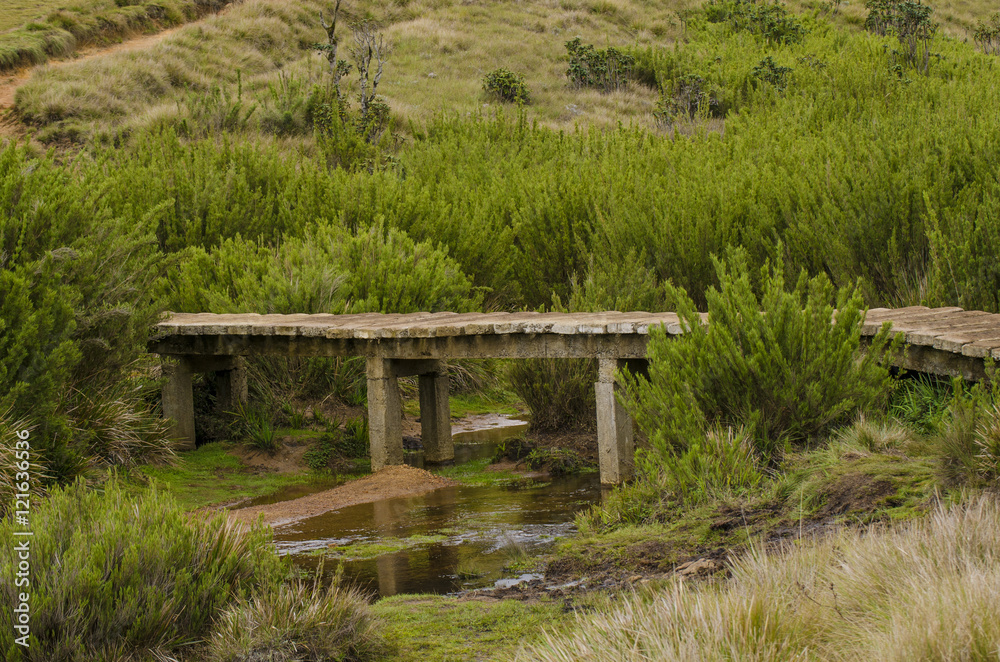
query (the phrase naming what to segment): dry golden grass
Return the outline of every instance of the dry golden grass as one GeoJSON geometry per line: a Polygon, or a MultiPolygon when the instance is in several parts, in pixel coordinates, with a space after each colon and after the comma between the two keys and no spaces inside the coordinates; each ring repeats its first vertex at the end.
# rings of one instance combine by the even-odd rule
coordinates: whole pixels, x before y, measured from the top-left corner
{"type": "Polygon", "coordinates": [[[549,662],[576,660],[722,661],[857,660],[902,661],[927,660],[996,660],[1000,654],[1000,507],[993,496],[981,496],[957,506],[940,508],[926,518],[896,529],[874,528],[865,532],[844,532],[806,547],[790,548],[780,554],[754,553],[733,564],[733,578],[719,584],[691,585],[679,580],[648,596],[635,596],[611,611],[579,620],[574,631],[548,635],[543,643],[525,649],[521,658],[549,662]]]}

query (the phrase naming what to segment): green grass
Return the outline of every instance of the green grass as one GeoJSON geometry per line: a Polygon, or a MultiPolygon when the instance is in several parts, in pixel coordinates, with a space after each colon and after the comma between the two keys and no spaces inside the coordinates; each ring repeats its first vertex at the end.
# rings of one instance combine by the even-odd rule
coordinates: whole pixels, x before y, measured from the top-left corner
{"type": "Polygon", "coordinates": [[[235,501],[242,498],[263,496],[293,485],[305,483],[333,484],[339,481],[336,477],[312,472],[296,474],[258,473],[246,471],[239,459],[227,451],[234,445],[227,442],[217,442],[204,445],[195,450],[180,454],[177,466],[173,467],[144,466],[140,469],[151,481],[170,494],[188,510],[235,501]]]}
{"type": "Polygon", "coordinates": [[[455,466],[447,466],[436,469],[435,473],[471,486],[506,485],[528,482],[524,477],[510,471],[486,471],[486,467],[491,464],[491,459],[487,458],[455,466]]]}
{"type": "MultiPolygon", "coordinates": [[[[65,5],[65,0],[6,0],[0,8],[0,32],[13,29],[27,22],[40,19],[61,6],[65,5]]],[[[104,2],[103,4],[114,6],[112,2],[104,2]]]]}
{"type": "MultiPolygon", "coordinates": [[[[548,601],[523,602],[511,600],[482,602],[435,595],[406,595],[383,599],[372,607],[372,613],[385,619],[387,640],[399,649],[394,659],[400,662],[463,662],[471,660],[505,662],[511,659],[524,642],[538,636],[542,628],[552,628],[574,620],[573,612],[565,613],[562,602],[548,601]]],[[[598,601],[595,596],[586,602],[598,601]]]]}

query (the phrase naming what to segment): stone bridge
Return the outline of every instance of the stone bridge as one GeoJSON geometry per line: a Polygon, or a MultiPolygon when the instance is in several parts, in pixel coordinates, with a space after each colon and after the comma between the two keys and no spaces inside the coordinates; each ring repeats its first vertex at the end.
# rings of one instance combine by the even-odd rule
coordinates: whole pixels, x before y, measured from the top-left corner
{"type": "MultiPolygon", "coordinates": [[[[328,315],[174,314],[159,324],[148,349],[164,358],[163,416],[173,421],[173,435],[181,449],[195,448],[192,377],[195,372],[218,372],[219,406],[230,407],[246,398],[247,386],[242,364],[244,356],[333,357],[361,356],[366,358],[372,469],[403,462],[399,377],[418,376],[422,437],[427,462],[445,462],[454,458],[450,427],[449,385],[446,369],[448,359],[487,358],[593,358],[600,362],[596,392],[600,473],[602,483],[620,483],[632,477],[634,448],[633,425],[629,414],[615,399],[615,369],[643,370],[650,327],[663,324],[670,335],[683,333],[675,313],[441,313],[328,315]]],[[[906,333],[906,352],[895,360],[898,366],[912,371],[977,380],[985,376],[985,357],[1000,359],[1000,315],[954,308],[909,307],[897,309],[869,310],[863,333],[872,337],[884,322],[892,322],[894,331],[906,333]]]]}

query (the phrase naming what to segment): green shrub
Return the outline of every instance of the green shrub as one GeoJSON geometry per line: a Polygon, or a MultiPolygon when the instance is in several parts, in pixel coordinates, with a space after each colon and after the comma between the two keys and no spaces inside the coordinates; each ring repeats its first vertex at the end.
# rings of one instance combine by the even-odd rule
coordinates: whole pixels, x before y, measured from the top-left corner
{"type": "Polygon", "coordinates": [[[521,103],[526,104],[530,103],[530,93],[525,82],[524,75],[509,70],[501,67],[487,74],[483,80],[483,90],[490,96],[502,102],[509,103],[521,103]]]}
{"type": "Polygon", "coordinates": [[[258,660],[273,662],[334,662],[382,659],[387,650],[381,630],[383,624],[372,615],[363,596],[357,590],[344,588],[336,580],[326,588],[322,587],[318,576],[312,583],[298,581],[280,585],[257,595],[248,601],[233,604],[219,616],[207,645],[206,659],[211,662],[248,662],[258,660]]]}
{"type": "Polygon", "coordinates": [[[647,475],[656,476],[671,458],[688,450],[693,442],[703,439],[708,425],[746,426],[765,465],[774,463],[786,443],[801,443],[820,435],[860,411],[882,405],[889,392],[889,371],[882,363],[890,343],[887,327],[874,338],[870,351],[861,352],[860,341],[864,312],[859,291],[843,288],[837,294],[825,275],[809,279],[802,273],[793,291],[786,291],[782,267],[764,268],[760,274],[760,297],[755,293],[745,251],[733,250],[725,262],[715,261],[720,288],[708,290],[708,323],[705,327],[686,293],[677,291],[678,310],[685,333],[677,338],[668,337],[664,328],[650,329],[648,379],[625,371],[621,376],[625,386],[623,400],[650,441],[651,449],[640,463],[647,475]]]}
{"type": "Polygon", "coordinates": [[[735,31],[743,31],[763,37],[768,43],[793,44],[803,41],[806,30],[799,19],[777,3],[759,3],[748,0],[711,0],[704,8],[709,21],[715,23],[726,22],[735,31]]]}
{"type": "Polygon", "coordinates": [[[565,44],[569,59],[567,74],[572,85],[577,88],[584,87],[594,87],[606,93],[622,89],[626,86],[635,62],[634,56],[613,47],[598,51],[593,45],[583,44],[578,36],[565,44]]]}
{"type": "Polygon", "coordinates": [[[303,458],[309,468],[318,471],[332,468],[334,460],[338,459],[339,455],[339,446],[341,438],[341,432],[338,430],[329,430],[313,443],[303,456],[303,458]]]}
{"type": "Polygon", "coordinates": [[[526,405],[530,413],[531,429],[547,431],[564,429],[593,428],[596,424],[596,398],[594,388],[597,378],[596,360],[564,359],[528,359],[513,361],[507,365],[506,376],[511,389],[526,405]]]}
{"type": "Polygon", "coordinates": [[[787,78],[792,70],[790,67],[779,66],[771,56],[767,56],[756,65],[751,72],[751,77],[756,84],[769,85],[783,92],[787,85],[787,78]]]}
{"type": "Polygon", "coordinates": [[[697,118],[704,119],[713,116],[718,116],[719,106],[716,92],[712,90],[705,79],[695,74],[688,74],[675,81],[672,90],[663,89],[654,112],[654,116],[661,125],[670,126],[680,117],[693,120],[697,118]]]}
{"type": "Polygon", "coordinates": [[[927,71],[931,57],[930,44],[938,26],[931,20],[932,8],[918,0],[866,0],[866,7],[870,10],[865,22],[866,29],[881,36],[895,35],[903,51],[894,52],[895,57],[901,56],[905,65],[927,71]]]}
{"type": "Polygon", "coordinates": [[[665,481],[663,487],[674,497],[689,503],[697,503],[708,499],[744,493],[758,486],[764,478],[761,463],[753,437],[749,430],[742,428],[723,427],[717,424],[708,427],[703,437],[691,439],[683,451],[662,456],[662,476],[665,481]]]}
{"type": "Polygon", "coordinates": [[[1000,482],[1000,410],[994,397],[978,384],[969,391],[959,391],[949,405],[950,418],[931,440],[939,458],[942,477],[948,484],[975,487],[996,487],[1000,482]]]}
{"type": "Polygon", "coordinates": [[[986,54],[1000,55],[1000,11],[990,16],[989,20],[979,20],[973,36],[976,43],[986,54]]]}
{"type": "MultiPolygon", "coordinates": [[[[81,481],[67,488],[53,490],[48,499],[33,502],[31,517],[31,637],[29,649],[15,645],[11,609],[0,612],[0,648],[8,661],[49,662],[165,658],[204,638],[222,610],[257,587],[273,585],[284,577],[286,569],[271,548],[269,530],[262,527],[245,528],[221,513],[208,520],[185,512],[171,499],[156,490],[131,498],[114,482],[106,483],[101,491],[92,491],[81,481]]],[[[17,555],[11,543],[0,550],[0,592],[5,605],[18,604],[17,593],[26,591],[14,584],[17,555]]],[[[14,522],[7,518],[0,523],[0,536],[13,541],[14,522]]]]}

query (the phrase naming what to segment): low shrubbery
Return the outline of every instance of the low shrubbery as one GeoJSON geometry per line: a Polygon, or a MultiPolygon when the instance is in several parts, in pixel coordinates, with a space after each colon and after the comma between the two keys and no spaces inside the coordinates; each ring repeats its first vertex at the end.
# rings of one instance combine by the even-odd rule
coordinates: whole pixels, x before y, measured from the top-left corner
{"type": "MultiPolygon", "coordinates": [[[[154,491],[133,499],[112,481],[96,491],[79,482],[32,504],[31,572],[31,648],[14,646],[10,609],[1,614],[0,648],[8,659],[53,662],[100,659],[119,660],[136,656],[165,655],[203,639],[223,609],[259,588],[280,582],[286,571],[270,547],[270,534],[265,528],[244,528],[220,514],[210,519],[192,518],[165,495],[154,491]]],[[[5,605],[17,604],[13,573],[18,560],[11,544],[0,553],[0,587],[5,605]]],[[[14,541],[12,520],[0,522],[3,538],[14,541]]]]}
{"type": "Polygon", "coordinates": [[[520,103],[525,104],[530,103],[530,94],[523,75],[501,67],[487,74],[483,80],[483,90],[490,96],[502,102],[511,103],[520,103]]]}
{"type": "Polygon", "coordinates": [[[594,385],[597,379],[595,360],[553,359],[528,359],[511,362],[507,367],[506,376],[511,389],[526,405],[531,414],[530,423],[532,429],[550,431],[566,428],[593,427],[596,423],[596,400],[594,385]]]}

